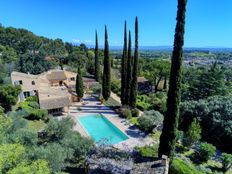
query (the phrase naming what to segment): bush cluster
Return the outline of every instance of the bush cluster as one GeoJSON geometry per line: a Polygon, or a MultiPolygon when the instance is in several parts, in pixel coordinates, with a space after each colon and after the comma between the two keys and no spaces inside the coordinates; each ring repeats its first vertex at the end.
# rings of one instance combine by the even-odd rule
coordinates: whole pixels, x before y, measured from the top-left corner
{"type": "Polygon", "coordinates": [[[194,160],[193,158],[194,162],[198,163],[202,163],[206,162],[210,159],[215,155],[216,150],[215,146],[214,146],[211,144],[203,142],[204,143],[200,143],[200,144],[195,151],[194,155],[193,156],[194,160]]]}
{"type": "Polygon", "coordinates": [[[148,133],[152,132],[152,130],[160,124],[162,123],[163,119],[163,115],[158,111],[151,110],[149,111],[145,111],[143,115],[142,116],[138,118],[138,125],[140,129],[148,133]]]}
{"type": "Polygon", "coordinates": [[[200,123],[202,130],[201,136],[203,140],[212,144],[216,146],[217,148],[229,153],[232,153],[232,125],[231,127],[232,119],[232,100],[231,96],[215,96],[207,99],[196,101],[190,101],[182,103],[180,109],[180,129],[187,132],[188,127],[192,122],[194,118],[200,118],[200,123]]]}
{"type": "Polygon", "coordinates": [[[150,110],[156,110],[162,113],[163,114],[165,114],[166,110],[166,103],[167,97],[166,93],[162,92],[159,92],[155,93],[151,93],[148,95],[138,95],[137,98],[137,102],[136,104],[138,109],[143,110],[141,111],[150,110]]]}
{"type": "Polygon", "coordinates": [[[130,109],[125,107],[122,107],[118,109],[119,116],[122,118],[131,118],[132,117],[132,113],[130,109]]]}
{"type": "Polygon", "coordinates": [[[201,127],[199,123],[195,118],[194,120],[189,127],[187,132],[184,133],[183,137],[182,142],[184,146],[189,147],[193,145],[195,143],[201,139],[201,127]]]}
{"type": "Polygon", "coordinates": [[[18,110],[22,110],[25,111],[26,115],[25,113],[24,118],[25,118],[29,120],[41,120],[48,121],[48,119],[49,119],[47,110],[39,109],[39,105],[38,103],[34,101],[29,101],[31,100],[27,101],[27,100],[19,103],[19,105],[18,110]]]}
{"type": "Polygon", "coordinates": [[[133,109],[131,109],[131,111],[132,117],[138,117],[139,115],[139,110],[135,108],[133,109]]]}
{"type": "Polygon", "coordinates": [[[44,130],[38,133],[33,129],[29,129],[28,125],[29,121],[21,117],[7,117],[4,115],[0,114],[0,173],[9,173],[13,174],[20,173],[42,173],[46,174],[51,173],[58,173],[68,166],[77,166],[83,164],[88,151],[94,146],[92,141],[83,137],[78,133],[73,130],[73,121],[69,118],[65,118],[61,120],[53,119],[51,118],[47,124],[44,130]]]}
{"type": "Polygon", "coordinates": [[[144,95],[139,95],[138,97],[137,95],[137,100],[136,107],[141,110],[143,111],[148,110],[151,106],[149,102],[148,101],[148,96],[144,95]]]}
{"type": "Polygon", "coordinates": [[[221,157],[222,163],[222,170],[225,174],[232,166],[232,154],[223,153],[221,157]]]}

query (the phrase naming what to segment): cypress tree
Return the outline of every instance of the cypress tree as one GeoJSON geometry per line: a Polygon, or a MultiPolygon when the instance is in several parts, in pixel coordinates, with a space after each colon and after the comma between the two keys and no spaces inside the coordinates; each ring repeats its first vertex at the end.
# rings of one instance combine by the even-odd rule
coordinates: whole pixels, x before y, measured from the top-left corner
{"type": "Polygon", "coordinates": [[[132,76],[131,71],[132,73],[131,66],[132,59],[131,52],[131,33],[129,30],[129,38],[128,49],[127,62],[127,66],[126,71],[127,69],[126,78],[126,88],[125,92],[126,90],[125,97],[125,104],[129,105],[130,103],[130,99],[131,83],[131,77],[132,79],[131,74],[132,76]]]}
{"type": "Polygon", "coordinates": [[[131,107],[134,108],[136,107],[137,88],[137,84],[138,68],[138,58],[139,54],[138,49],[138,19],[136,16],[135,25],[135,47],[133,66],[132,80],[131,83],[130,104],[131,107]]]}
{"type": "Polygon", "coordinates": [[[105,25],[105,38],[104,55],[104,64],[103,75],[102,92],[103,97],[106,101],[110,97],[111,89],[111,64],[109,54],[109,50],[108,37],[107,28],[105,25]]]}
{"type": "Polygon", "coordinates": [[[98,35],[96,30],[95,35],[95,40],[96,38],[95,45],[95,77],[96,81],[98,81],[99,83],[100,79],[100,65],[99,61],[98,46],[98,35]]]}
{"type": "Polygon", "coordinates": [[[163,155],[167,155],[168,157],[172,158],[174,153],[175,147],[177,130],[178,126],[179,112],[180,97],[181,91],[181,75],[183,51],[184,40],[185,22],[185,17],[187,0],[178,0],[177,22],[175,31],[174,48],[172,54],[172,61],[170,79],[170,84],[168,92],[167,107],[167,111],[164,120],[162,133],[160,138],[159,153],[159,158],[163,155]]]}
{"type": "Polygon", "coordinates": [[[84,92],[83,81],[80,67],[78,67],[76,78],[76,93],[78,98],[78,102],[84,95],[84,92]]]}
{"type": "Polygon", "coordinates": [[[121,101],[122,105],[125,105],[126,103],[125,99],[126,89],[126,75],[127,69],[126,71],[127,67],[126,69],[127,63],[127,29],[126,22],[125,20],[124,31],[124,39],[123,54],[121,62],[121,101]]]}

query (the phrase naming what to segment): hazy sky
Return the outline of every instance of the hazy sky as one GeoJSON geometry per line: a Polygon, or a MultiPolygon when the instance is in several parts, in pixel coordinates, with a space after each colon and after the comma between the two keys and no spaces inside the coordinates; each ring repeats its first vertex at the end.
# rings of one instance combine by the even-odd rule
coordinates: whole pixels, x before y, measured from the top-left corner
{"type": "MultiPolygon", "coordinates": [[[[102,45],[104,36],[104,25],[108,25],[108,30],[110,45],[122,45],[123,39],[123,30],[124,20],[128,21],[128,26],[134,34],[134,24],[135,16],[139,16],[139,42],[141,46],[157,46],[172,45],[173,43],[177,5],[177,0],[0,0],[0,22],[4,26],[12,26],[18,28],[25,28],[37,34],[51,38],[60,38],[65,41],[74,42],[83,42],[89,44],[94,44],[94,32],[96,28],[99,33],[99,40],[102,45]]],[[[188,0],[187,12],[185,47],[202,47],[209,46],[232,47],[232,0],[188,0]]]]}

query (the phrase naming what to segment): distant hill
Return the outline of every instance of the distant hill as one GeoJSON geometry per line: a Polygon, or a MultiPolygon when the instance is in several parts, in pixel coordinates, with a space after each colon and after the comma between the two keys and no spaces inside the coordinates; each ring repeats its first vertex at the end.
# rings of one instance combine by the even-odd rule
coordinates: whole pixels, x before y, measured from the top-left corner
{"type": "MultiPolygon", "coordinates": [[[[220,47],[186,47],[183,49],[190,51],[203,51],[220,52],[232,52],[232,48],[220,47]]],[[[172,51],[173,47],[174,46],[140,46],[139,49],[145,51],[172,51]]],[[[113,50],[117,51],[118,50],[122,50],[122,46],[110,46],[110,49],[113,50]]],[[[86,44],[86,46],[90,48],[94,48],[94,45],[90,45],[86,44]]],[[[77,43],[73,43],[73,45],[79,46],[81,44],[77,43]]],[[[104,47],[100,45],[99,48],[103,49],[104,47]]]]}

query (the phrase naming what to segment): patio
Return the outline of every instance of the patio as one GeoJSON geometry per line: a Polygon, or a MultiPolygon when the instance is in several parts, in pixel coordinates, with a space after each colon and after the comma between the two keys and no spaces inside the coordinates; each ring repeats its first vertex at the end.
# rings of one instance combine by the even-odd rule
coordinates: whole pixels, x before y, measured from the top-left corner
{"type": "Polygon", "coordinates": [[[69,108],[69,112],[68,115],[72,117],[75,121],[76,125],[75,124],[74,130],[75,130],[81,133],[81,135],[85,136],[90,138],[90,137],[83,127],[81,126],[77,120],[77,118],[85,115],[91,113],[98,113],[103,115],[109,120],[125,134],[129,137],[129,139],[114,145],[114,147],[121,149],[126,149],[124,148],[132,149],[136,146],[143,146],[151,144],[155,142],[151,138],[141,131],[135,126],[130,124],[130,123],[127,119],[123,119],[119,117],[117,113],[109,107],[104,105],[101,105],[99,101],[94,97],[90,95],[85,95],[83,99],[83,102],[75,103],[69,108]]]}

